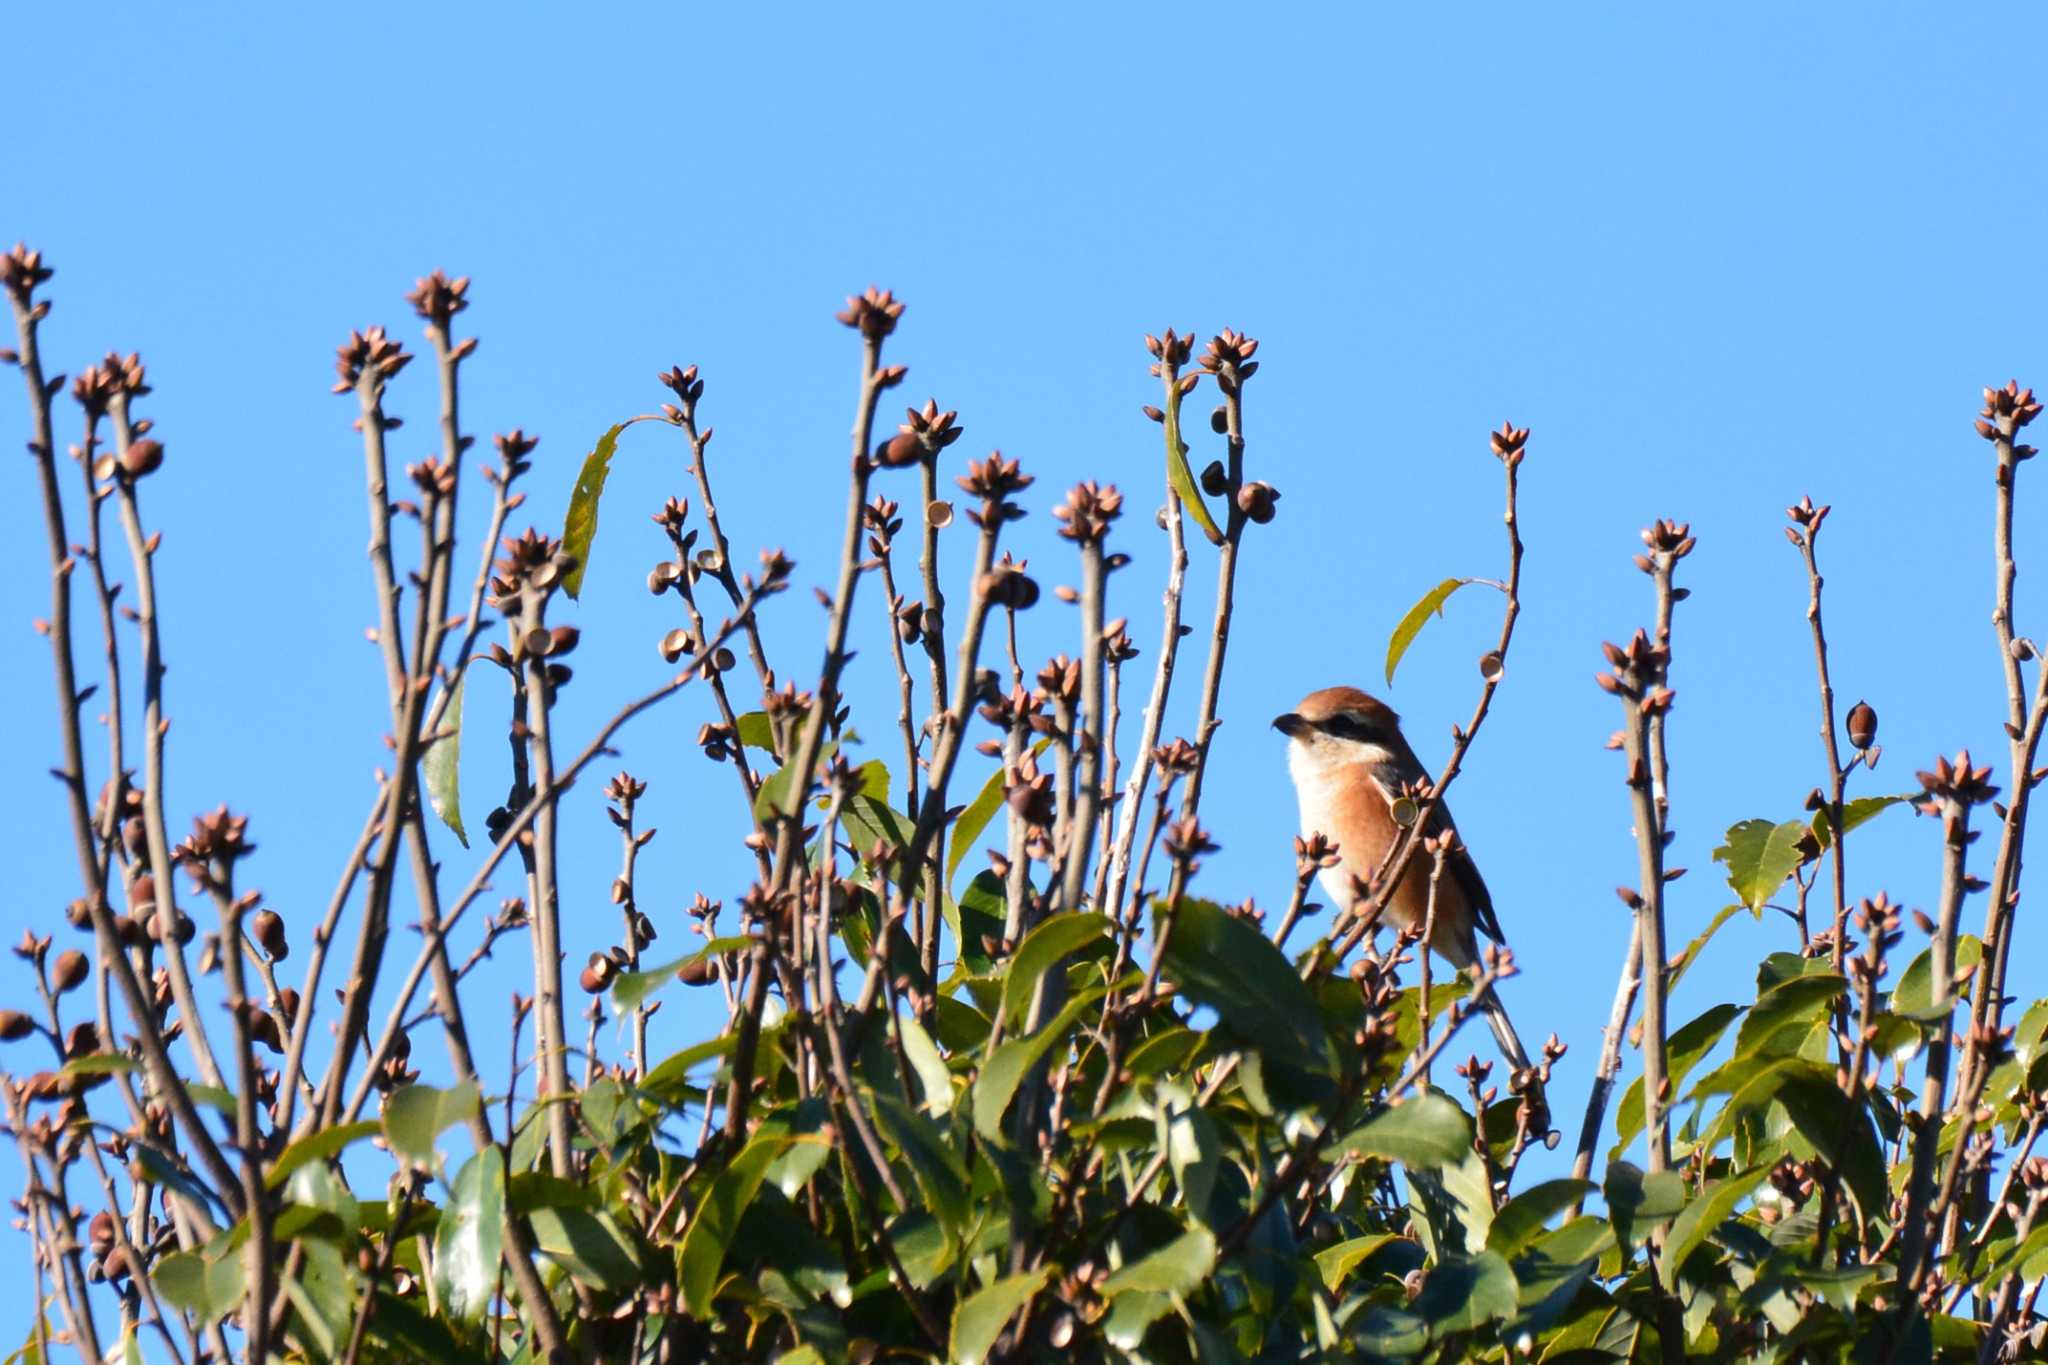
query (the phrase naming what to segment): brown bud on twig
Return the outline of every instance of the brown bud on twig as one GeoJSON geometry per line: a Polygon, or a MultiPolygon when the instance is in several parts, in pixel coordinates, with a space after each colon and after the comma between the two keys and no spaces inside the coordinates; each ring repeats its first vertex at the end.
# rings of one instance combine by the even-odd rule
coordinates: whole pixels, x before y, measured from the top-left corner
{"type": "Polygon", "coordinates": [[[1868,750],[1875,744],[1878,728],[1878,714],[1866,701],[1859,700],[1849,711],[1847,717],[1847,732],[1853,746],[1859,750],[1868,750]]]}
{"type": "Polygon", "coordinates": [[[281,916],[273,910],[266,909],[257,913],[251,920],[251,936],[269,957],[273,963],[287,959],[289,950],[284,923],[281,916]]]}
{"type": "Polygon", "coordinates": [[[84,982],[89,972],[89,963],[83,952],[73,949],[64,952],[57,958],[51,973],[51,982],[54,992],[61,995],[74,989],[84,982]]]}

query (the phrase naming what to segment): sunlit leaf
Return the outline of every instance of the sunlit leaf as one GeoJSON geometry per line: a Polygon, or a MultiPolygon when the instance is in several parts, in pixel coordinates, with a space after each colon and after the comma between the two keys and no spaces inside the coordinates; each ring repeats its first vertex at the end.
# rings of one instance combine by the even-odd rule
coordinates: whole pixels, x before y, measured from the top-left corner
{"type": "Polygon", "coordinates": [[[473,1116],[481,1099],[473,1081],[445,1090],[423,1085],[408,1085],[390,1095],[383,1117],[383,1133],[393,1153],[409,1158],[418,1166],[433,1168],[436,1158],[436,1140],[443,1131],[473,1116]]]}
{"type": "Polygon", "coordinates": [[[1221,545],[1225,538],[1207,508],[1196,484],[1187,457],[1188,448],[1181,438],[1179,420],[1182,395],[1176,390],[1168,393],[1164,415],[1164,432],[1168,479],[1174,493],[1212,544],[1221,545]]]}
{"type": "Polygon", "coordinates": [[[1473,1136],[1472,1121],[1462,1108],[1442,1094],[1426,1093],[1381,1110],[1342,1138],[1334,1153],[1374,1156],[1400,1163],[1415,1171],[1455,1165],[1471,1152],[1473,1136]]]}
{"type": "Polygon", "coordinates": [[[496,1291],[503,1235],[506,1189],[504,1159],[498,1146],[485,1146],[465,1163],[453,1181],[434,1236],[436,1282],[447,1311],[462,1322],[479,1321],[496,1291]]]}
{"type": "Polygon", "coordinates": [[[956,1365],[981,1365],[1009,1320],[1033,1298],[1051,1272],[1049,1267],[1037,1271],[1002,1278],[960,1301],[952,1324],[948,1358],[956,1365]]]}
{"type": "MultiPolygon", "coordinates": [[[[1680,1088],[1692,1070],[1717,1044],[1731,1023],[1744,1012],[1744,1007],[1724,1002],[1711,1007],[1670,1034],[1666,1046],[1666,1075],[1674,1094],[1681,1093],[1680,1088]]],[[[1638,1075],[1630,1084],[1616,1110],[1617,1144],[1624,1147],[1642,1130],[1644,1122],[1643,1084],[1638,1075]]]]}
{"type": "Polygon", "coordinates": [[[328,1160],[356,1141],[376,1135],[382,1127],[376,1120],[365,1120],[323,1129],[287,1146],[268,1170],[267,1185],[273,1189],[282,1185],[296,1169],[308,1162],[328,1160]]]}
{"type": "Polygon", "coordinates": [[[766,1123],[712,1183],[704,1201],[686,1228],[680,1257],[680,1288],[691,1315],[700,1318],[708,1317],[720,1270],[732,1237],[771,1167],[791,1141],[787,1128],[778,1123],[766,1123]]]}
{"type": "Polygon", "coordinates": [[[1672,1223],[1658,1258],[1659,1271],[1665,1283],[1675,1285],[1680,1268],[1691,1254],[1703,1243],[1770,1172],[1771,1166],[1767,1164],[1712,1183],[1706,1193],[1689,1201],[1672,1223]]]}
{"type": "Polygon", "coordinates": [[[952,1075],[943,1056],[929,1034],[913,1015],[897,1016],[897,1024],[905,1052],[924,1092],[924,1108],[930,1114],[942,1116],[950,1112],[954,1101],[952,1075]]]}
{"type": "Polygon", "coordinates": [[[467,849],[468,842],[462,819],[459,776],[461,733],[466,676],[466,670],[455,678],[441,722],[445,735],[430,744],[422,760],[422,776],[432,810],[467,849]]]}
{"type": "Polygon", "coordinates": [[[607,1212],[558,1206],[533,1210],[528,1219],[539,1251],[584,1282],[609,1291],[622,1291],[637,1283],[640,1277],[638,1257],[630,1238],[607,1212]]]}
{"type": "Polygon", "coordinates": [[[609,474],[609,468],[623,424],[617,424],[608,429],[585,459],[572,492],[564,525],[561,549],[572,560],[562,579],[562,588],[572,599],[578,597],[598,524],[599,503],[609,474]]]}
{"type": "Polygon", "coordinates": [[[157,1292],[173,1306],[210,1324],[241,1305],[245,1283],[243,1258],[240,1252],[231,1250],[214,1259],[193,1251],[173,1252],[157,1261],[152,1272],[152,1279],[157,1292]]]}
{"type": "Polygon", "coordinates": [[[1167,946],[1162,972],[1190,999],[1216,1010],[1239,1038],[1275,1062],[1305,1070],[1326,1070],[1328,1058],[1321,1017],[1307,988],[1285,956],[1255,927],[1210,901],[1191,899],[1181,902],[1167,946]]]}
{"type": "Polygon", "coordinates": [[[753,939],[743,935],[732,935],[713,940],[695,951],[657,966],[618,975],[611,990],[614,1013],[623,1016],[630,1013],[658,990],[677,978],[677,973],[686,967],[750,947],[753,939]]]}
{"type": "MultiPolygon", "coordinates": [[[[1843,809],[1843,830],[1846,835],[1892,806],[1916,799],[1916,794],[1895,794],[1861,797],[1845,802],[1843,809]]],[[[1826,809],[1814,813],[1810,822],[1815,838],[1823,850],[1832,845],[1832,832],[1826,809]]]]}
{"type": "Polygon", "coordinates": [[[1487,1247],[1512,1261],[1542,1233],[1549,1218],[1581,1201],[1599,1187],[1589,1180],[1561,1178],[1540,1183],[1520,1192],[1498,1211],[1489,1230],[1487,1247]]]}
{"type": "MultiPolygon", "coordinates": [[[[1889,1004],[1892,1013],[1924,1022],[1936,1021],[1954,1008],[1961,995],[1952,985],[1946,1007],[1933,1005],[1933,950],[1931,946],[1914,957],[1893,991],[1889,1004]]],[[[1958,935],[1955,947],[1954,973],[1958,974],[1980,963],[1982,958],[1982,943],[1975,935],[1958,935]]]]}
{"type": "Polygon", "coordinates": [[[1062,960],[1093,944],[1107,948],[1111,935],[1111,922],[1105,915],[1076,911],[1050,916],[1030,930],[1005,965],[1003,992],[1003,1013],[1014,1024],[1023,1019],[1045,975],[1055,969],[1062,960]]]}
{"type": "Polygon", "coordinates": [[[1025,1075],[1055,1043],[1065,1043],[1071,1026],[1100,998],[1104,991],[1099,987],[1077,993],[1059,1014],[1032,1036],[1007,1040],[1000,1044],[982,1065],[971,1091],[975,1129],[988,1141],[999,1141],[1002,1136],[1002,1119],[1025,1075]]]}
{"type": "Polygon", "coordinates": [[[1106,1300],[1127,1292],[1142,1292],[1185,1295],[1193,1292],[1209,1276],[1215,1265],[1218,1250],[1215,1236],[1206,1228],[1196,1228],[1113,1273],[1101,1283],[1097,1291],[1106,1300]]]}
{"type": "Polygon", "coordinates": [[[1394,1233],[1380,1233],[1351,1238],[1316,1253],[1315,1260],[1327,1289],[1335,1294],[1354,1268],[1399,1236],[1394,1233]]]}
{"type": "Polygon", "coordinates": [[[1754,818],[1737,824],[1727,831],[1727,843],[1713,850],[1712,857],[1728,867],[1728,883],[1739,900],[1757,915],[1804,860],[1800,843],[1811,832],[1805,820],[1776,823],[1754,818]]]}
{"type": "Polygon", "coordinates": [[[1442,1336],[1453,1332],[1474,1331],[1490,1322],[1505,1320],[1517,1311],[1519,1294],[1515,1276],[1507,1261],[1494,1251],[1483,1251],[1468,1259],[1451,1259],[1429,1270],[1413,1307],[1429,1323],[1433,1335],[1442,1336]]]}
{"type": "MultiPolygon", "coordinates": [[[[951,888],[958,865],[972,851],[976,842],[1004,801],[1006,770],[998,764],[973,800],[960,814],[949,836],[951,842],[947,852],[946,885],[951,888]]],[[[1051,741],[1048,737],[1039,740],[1030,747],[1033,754],[1042,754],[1051,741]]]]}
{"type": "Polygon", "coordinates": [[[1475,581],[1473,578],[1447,578],[1423,595],[1398,622],[1389,640],[1385,666],[1386,681],[1391,685],[1399,663],[1432,614],[1441,616],[1448,599],[1459,589],[1475,581]]]}

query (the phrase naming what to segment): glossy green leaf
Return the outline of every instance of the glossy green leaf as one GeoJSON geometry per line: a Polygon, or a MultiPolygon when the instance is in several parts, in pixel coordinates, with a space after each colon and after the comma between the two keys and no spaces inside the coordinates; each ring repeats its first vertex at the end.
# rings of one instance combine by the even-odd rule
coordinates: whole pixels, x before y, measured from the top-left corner
{"type": "Polygon", "coordinates": [[[742,951],[751,947],[753,940],[746,935],[732,935],[715,939],[693,952],[656,966],[622,974],[615,979],[611,990],[614,1012],[622,1016],[630,1013],[661,988],[677,978],[677,972],[690,965],[729,953],[742,951]]]}
{"type": "Polygon", "coordinates": [[[1010,1319],[1035,1296],[1051,1272],[1048,1267],[1037,1271],[1005,1277],[962,1299],[957,1307],[951,1329],[948,1358],[955,1365],[981,1365],[1010,1319]]]}
{"type": "MultiPolygon", "coordinates": [[[[1914,957],[1894,989],[1889,1004],[1892,1013],[1923,1022],[1933,1022],[1951,1010],[1961,997],[1961,993],[1952,987],[1947,1008],[1938,1008],[1932,1004],[1933,950],[1931,946],[1914,957]]],[[[1980,962],[1982,957],[1982,943],[1975,935],[1963,934],[1958,936],[1955,948],[1955,973],[1959,974],[1980,962]]]]}
{"type": "Polygon", "coordinates": [[[1396,1233],[1380,1233],[1351,1238],[1318,1252],[1314,1258],[1326,1288],[1333,1293],[1337,1292],[1355,1267],[1397,1238],[1396,1233]]]}
{"type": "MultiPolygon", "coordinates": [[[[1674,1094],[1680,1093],[1684,1081],[1701,1059],[1715,1047],[1731,1023],[1744,1013],[1744,1007],[1724,1002],[1713,1006],[1669,1035],[1666,1050],[1666,1074],[1674,1094]]],[[[1643,1084],[1639,1074],[1629,1085],[1616,1109],[1617,1144],[1625,1147],[1642,1130],[1645,1121],[1643,1084]]]]}
{"type": "Polygon", "coordinates": [[[467,1324],[480,1320],[496,1291],[505,1220],[506,1185],[504,1159],[500,1148],[488,1145],[469,1159],[455,1177],[434,1234],[435,1276],[445,1310],[467,1324]]]}
{"type": "Polygon", "coordinates": [[[1787,980],[1763,992],[1738,1029],[1735,1048],[1737,1058],[1782,1055],[1797,1049],[1787,1043],[1800,1038],[1827,1017],[1835,1002],[1848,988],[1844,977],[1823,972],[1787,980]]]}
{"type": "Polygon", "coordinates": [[[933,1039],[913,1015],[898,1015],[896,1020],[904,1050],[924,1092],[924,1109],[932,1115],[943,1116],[951,1111],[955,1097],[951,1071],[933,1039]]]}
{"type": "Polygon", "coordinates": [[[1690,1200],[1673,1221],[1658,1256],[1658,1269],[1665,1284],[1675,1284],[1680,1270],[1687,1259],[1770,1173],[1771,1165],[1766,1164],[1712,1183],[1704,1194],[1690,1200]]]}
{"type": "Polygon", "coordinates": [[[1056,1017],[1031,1036],[1003,1041],[984,1062],[971,1089],[975,1129],[984,1139],[994,1142],[1002,1139],[1002,1119],[1025,1075],[1055,1043],[1065,1043],[1073,1024],[1104,994],[1101,987],[1079,992],[1056,1017]]]}
{"type": "Polygon", "coordinates": [[[1444,580],[1424,594],[1399,621],[1390,637],[1386,654],[1385,673],[1386,680],[1391,686],[1398,665],[1431,616],[1441,616],[1448,600],[1456,591],[1477,580],[1453,577],[1444,580]]]}
{"type": "Polygon", "coordinates": [[[1667,992],[1675,987],[1697,961],[1706,947],[1723,925],[1732,917],[1746,908],[1741,903],[1722,907],[1701,932],[1695,936],[1671,963],[1667,975],[1667,992]]]}
{"type": "Polygon", "coordinates": [[[792,1140],[784,1125],[766,1123],[717,1177],[685,1230],[680,1259],[680,1288],[691,1315],[701,1319],[709,1316],[720,1270],[735,1231],[772,1165],[792,1140]]]}
{"type": "MultiPolygon", "coordinates": [[[[1856,798],[1843,804],[1843,828],[1846,835],[1892,806],[1916,799],[1916,794],[1896,794],[1856,798]]],[[[1825,809],[1814,813],[1810,825],[1821,848],[1826,849],[1832,845],[1832,832],[1827,813],[1825,809]]]]}
{"type": "Polygon", "coordinates": [[[385,1138],[393,1153],[411,1159],[414,1164],[432,1169],[436,1161],[436,1140],[443,1131],[470,1118],[477,1110],[481,1098],[474,1083],[466,1082],[446,1090],[423,1085],[409,1085],[393,1093],[386,1105],[382,1123],[385,1138]]]}
{"type": "Polygon", "coordinates": [[[1169,1166],[1188,1212],[1198,1218],[1207,1218],[1223,1159],[1221,1136],[1215,1120],[1193,1101],[1195,1097],[1183,1090],[1170,1098],[1165,1092],[1169,1089],[1164,1085],[1157,1115],[1158,1140],[1168,1156],[1169,1166]]]}
{"type": "Polygon", "coordinates": [[[1428,1322],[1433,1336],[1476,1330],[1491,1322],[1502,1321],[1514,1315],[1520,1302],[1516,1278],[1506,1259],[1492,1251],[1483,1251],[1468,1259],[1451,1259],[1429,1270],[1413,1307],[1428,1322]]]}
{"type": "Polygon", "coordinates": [[[119,1053],[97,1052],[74,1057],[60,1068],[60,1074],[67,1076],[100,1076],[133,1072],[142,1069],[142,1063],[126,1054],[119,1053]]]}
{"type": "Polygon", "coordinates": [[[365,1120],[320,1130],[289,1145],[278,1157],[269,1170],[266,1183],[272,1189],[278,1188],[301,1166],[309,1162],[329,1160],[354,1142],[376,1135],[383,1127],[377,1120],[365,1120]]]}
{"type": "Polygon", "coordinates": [[[1240,1039],[1263,1052],[1270,1061],[1310,1071],[1328,1070],[1328,1053],[1320,1014],[1311,994],[1285,956],[1251,923],[1231,915],[1213,902],[1189,898],[1178,909],[1162,967],[1163,974],[1190,999],[1215,1009],[1240,1039]]]}
{"type": "Polygon", "coordinates": [[[641,1275],[637,1253],[631,1240],[609,1213],[563,1205],[536,1209],[527,1217],[539,1251],[578,1279],[597,1288],[613,1292],[625,1291],[639,1282],[641,1275]]]}
{"type": "MultiPolygon", "coordinates": [[[[961,813],[953,827],[947,852],[946,884],[949,889],[954,881],[957,867],[970,852],[998,810],[1003,807],[1005,795],[1005,768],[1000,763],[990,775],[974,799],[961,813]]],[[[1041,755],[1050,743],[1050,738],[1042,738],[1032,745],[1030,752],[1041,755]]]]}
{"type": "Polygon", "coordinates": [[[1618,1160],[1610,1164],[1603,1187],[1603,1193],[1612,1227],[1624,1247],[1639,1245],[1654,1228],[1677,1217],[1686,1204],[1686,1188],[1682,1177],[1675,1171],[1647,1173],[1632,1163],[1618,1160]]]}
{"type": "Polygon", "coordinates": [[[562,536],[562,550],[572,560],[562,579],[562,589],[572,598],[578,598],[598,524],[599,505],[619,436],[626,424],[617,424],[607,430],[584,461],[571,495],[562,536]]]}
{"type": "Polygon", "coordinates": [[[1097,1289],[1104,1299],[1111,1300],[1127,1292],[1189,1295],[1206,1280],[1215,1266],[1218,1248],[1215,1236],[1205,1227],[1197,1227],[1109,1275],[1097,1289]]]}
{"type": "Polygon", "coordinates": [[[743,745],[774,755],[775,749],[773,725],[764,711],[753,711],[736,716],[735,735],[743,745]]]}
{"type": "Polygon", "coordinates": [[[1810,831],[1806,821],[1775,822],[1753,818],[1730,827],[1725,844],[1713,850],[1712,857],[1728,868],[1728,884],[1739,900],[1757,914],[1802,863],[1801,841],[1810,831]]]}
{"type": "Polygon", "coordinates": [[[1013,1025],[1023,1020],[1044,976],[1057,968],[1061,961],[1094,944],[1106,948],[1111,941],[1112,927],[1109,918],[1098,913],[1075,911],[1051,916],[1032,928],[1005,965],[1002,1000],[1004,1015],[1013,1025]]]}
{"type": "Polygon", "coordinates": [[[214,1260],[194,1250],[169,1253],[156,1262],[151,1277],[158,1294],[175,1308],[193,1315],[205,1323],[212,1323],[242,1305],[245,1284],[243,1258],[239,1251],[229,1251],[214,1260]]]}
{"type": "Polygon", "coordinates": [[[1342,1138],[1334,1152],[1373,1156],[1398,1162],[1412,1170],[1427,1170],[1455,1165],[1471,1152],[1473,1137],[1472,1121],[1460,1106],[1441,1094],[1425,1093],[1381,1110],[1342,1138]]]}
{"type": "Polygon", "coordinates": [[[886,1094],[873,1095],[874,1107],[882,1129],[902,1154],[926,1203],[945,1226],[956,1231],[964,1231],[970,1212],[968,1177],[958,1149],[933,1120],[886,1094]]]}
{"type": "Polygon", "coordinates": [[[448,733],[428,745],[422,760],[422,776],[431,808],[466,849],[469,845],[462,819],[459,773],[466,671],[457,675],[442,716],[441,727],[448,733]]]}
{"type": "Polygon", "coordinates": [[[1168,481],[1174,493],[1212,544],[1222,545],[1224,537],[1206,506],[1196,484],[1187,458],[1188,448],[1181,437],[1179,419],[1182,397],[1176,388],[1167,395],[1163,421],[1168,481]]]}
{"type": "Polygon", "coordinates": [[[1489,1230],[1487,1247],[1512,1261],[1532,1242],[1543,1234],[1548,1219],[1580,1202],[1599,1187],[1590,1180],[1559,1178],[1540,1183],[1522,1191],[1499,1209],[1489,1230]]]}

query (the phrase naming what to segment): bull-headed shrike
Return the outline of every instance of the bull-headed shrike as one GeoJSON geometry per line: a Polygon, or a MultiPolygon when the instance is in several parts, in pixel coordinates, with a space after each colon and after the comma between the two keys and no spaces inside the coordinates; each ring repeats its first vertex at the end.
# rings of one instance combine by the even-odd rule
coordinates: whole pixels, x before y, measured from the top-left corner
{"type": "MultiPolygon", "coordinates": [[[[1402,734],[1397,714],[1380,700],[1352,687],[1331,687],[1311,693],[1293,710],[1274,719],[1273,726],[1288,738],[1289,769],[1298,794],[1303,837],[1319,833],[1336,845],[1337,862],[1319,873],[1321,885],[1341,914],[1351,912],[1402,830],[1394,805],[1412,784],[1429,780],[1429,775],[1402,734]]],[[[1479,957],[1478,934],[1504,941],[1488,890],[1467,850],[1455,840],[1437,888],[1434,924],[1429,946],[1458,970],[1475,965],[1479,957]]],[[[1398,930],[1419,929],[1427,920],[1431,870],[1419,856],[1411,862],[1385,908],[1382,920],[1398,930]]],[[[1518,1073],[1529,1073],[1532,1063],[1495,991],[1488,989],[1481,1002],[1506,1061],[1518,1073]]],[[[1456,828],[1447,807],[1439,803],[1424,833],[1433,835],[1456,828]]]]}

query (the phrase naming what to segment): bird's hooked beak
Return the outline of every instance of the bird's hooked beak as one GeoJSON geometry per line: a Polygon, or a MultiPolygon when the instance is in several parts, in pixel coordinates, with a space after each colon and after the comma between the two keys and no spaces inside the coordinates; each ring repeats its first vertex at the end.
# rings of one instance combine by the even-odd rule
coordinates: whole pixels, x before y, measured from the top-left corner
{"type": "Polygon", "coordinates": [[[1290,738],[1310,728],[1309,723],[1297,713],[1289,712],[1276,717],[1271,723],[1273,728],[1290,738]]]}

